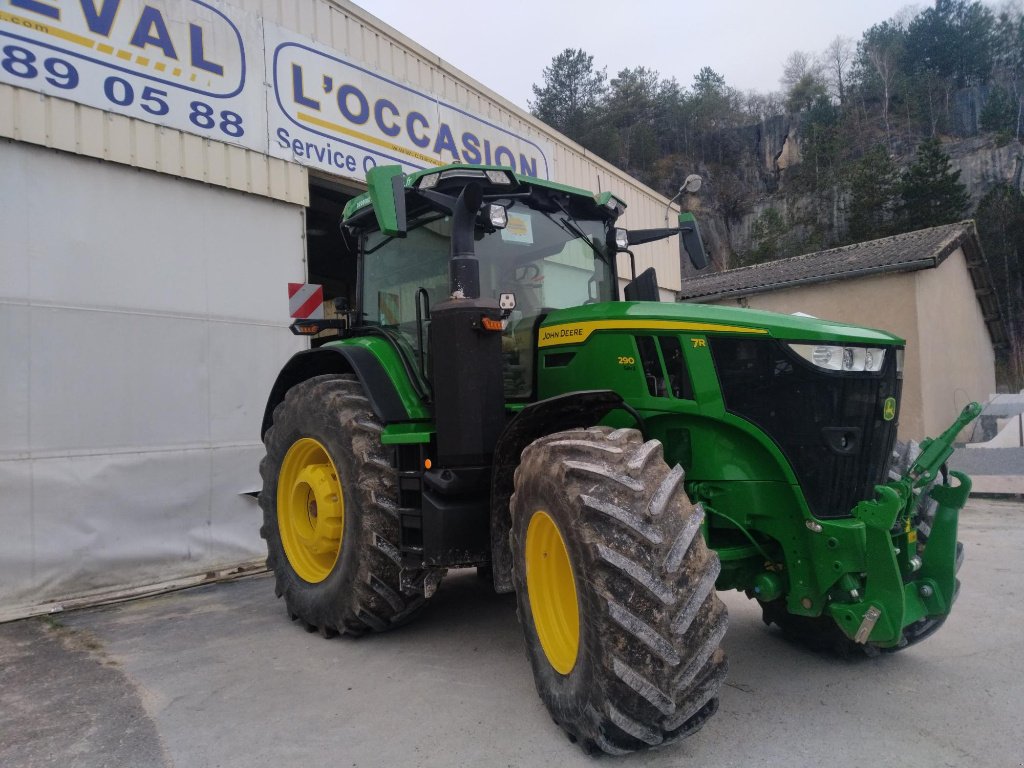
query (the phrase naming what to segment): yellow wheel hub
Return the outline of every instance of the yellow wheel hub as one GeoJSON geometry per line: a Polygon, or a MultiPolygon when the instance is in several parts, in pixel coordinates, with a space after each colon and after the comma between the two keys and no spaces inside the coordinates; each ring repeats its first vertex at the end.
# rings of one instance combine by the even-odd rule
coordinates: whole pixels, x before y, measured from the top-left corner
{"type": "Polygon", "coordinates": [[[578,656],[580,627],[576,587],[570,560],[562,535],[552,518],[545,511],[536,511],[530,520],[526,534],[525,551],[527,589],[533,619],[542,648],[551,666],[562,675],[567,675],[574,667],[578,656]]]}
{"type": "Polygon", "coordinates": [[[325,448],[314,438],[300,438],[289,448],[282,463],[278,479],[277,496],[277,518],[282,544],[289,563],[298,576],[308,583],[319,583],[329,575],[335,565],[340,551],[344,528],[344,502],[341,483],[334,465],[325,448]]]}

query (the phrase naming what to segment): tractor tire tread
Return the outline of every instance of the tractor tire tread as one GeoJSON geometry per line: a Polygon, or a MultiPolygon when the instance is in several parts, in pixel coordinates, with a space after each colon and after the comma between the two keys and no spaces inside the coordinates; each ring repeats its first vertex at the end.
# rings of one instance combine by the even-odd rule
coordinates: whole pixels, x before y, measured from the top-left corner
{"type": "Polygon", "coordinates": [[[516,475],[512,505],[512,535],[519,616],[527,635],[527,653],[534,670],[538,691],[557,723],[583,748],[617,755],[656,746],[696,732],[717,707],[717,695],[729,664],[719,644],[728,624],[728,613],[712,587],[721,566],[699,532],[703,511],[692,506],[684,493],[682,469],[665,464],[661,443],[644,440],[636,430],[596,427],[557,433],[538,439],[524,450],[516,475]],[[526,585],[524,551],[526,525],[536,509],[545,509],[557,522],[575,564],[579,560],[586,578],[575,577],[580,603],[580,642],[577,666],[566,676],[559,675],[550,665],[536,637],[526,585]]]}
{"type": "Polygon", "coordinates": [[[382,429],[359,382],[352,375],[326,375],[314,377],[292,387],[275,410],[273,423],[265,436],[266,454],[259,466],[264,486],[258,500],[264,517],[260,532],[268,547],[267,566],[275,575],[275,595],[284,598],[289,616],[300,621],[305,628],[330,638],[337,634],[357,635],[387,630],[410,620],[426,604],[422,596],[401,591],[397,517],[397,475],[380,440],[382,429]],[[276,493],[278,474],[285,454],[295,440],[306,436],[315,438],[326,448],[341,478],[345,505],[345,519],[341,550],[333,569],[321,583],[310,584],[299,577],[288,562],[278,530],[276,493]]]}

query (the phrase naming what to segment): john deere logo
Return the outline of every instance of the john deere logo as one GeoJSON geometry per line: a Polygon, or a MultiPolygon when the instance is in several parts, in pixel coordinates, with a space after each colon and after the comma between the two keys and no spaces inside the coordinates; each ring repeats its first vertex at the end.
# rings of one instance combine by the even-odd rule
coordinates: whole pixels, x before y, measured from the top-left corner
{"type": "Polygon", "coordinates": [[[890,421],[894,419],[896,414],[896,398],[890,397],[884,401],[883,410],[883,417],[885,421],[890,421]]]}

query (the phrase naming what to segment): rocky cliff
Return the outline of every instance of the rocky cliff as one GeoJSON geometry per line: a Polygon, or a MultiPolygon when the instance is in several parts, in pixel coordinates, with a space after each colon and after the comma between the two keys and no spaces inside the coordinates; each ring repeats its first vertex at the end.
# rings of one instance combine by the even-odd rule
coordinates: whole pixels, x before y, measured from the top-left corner
{"type": "MultiPolygon", "coordinates": [[[[732,149],[732,164],[707,164],[699,169],[707,181],[699,196],[683,202],[699,215],[705,244],[712,257],[713,268],[722,269],[737,265],[756,243],[755,223],[766,211],[775,210],[783,222],[803,221],[791,233],[806,244],[805,252],[839,243],[845,234],[846,192],[840,183],[812,197],[795,191],[790,181],[804,160],[801,114],[774,117],[766,121],[729,132],[725,141],[732,149]],[[822,243],[821,232],[830,233],[822,243]]],[[[943,146],[971,197],[968,215],[972,215],[980,199],[996,185],[1006,183],[1024,193],[1024,143],[1013,138],[981,132],[979,117],[987,91],[982,87],[962,90],[951,97],[950,108],[957,134],[942,136],[943,146]]],[[[911,136],[895,141],[897,164],[904,169],[911,161],[917,143],[911,136]]]]}

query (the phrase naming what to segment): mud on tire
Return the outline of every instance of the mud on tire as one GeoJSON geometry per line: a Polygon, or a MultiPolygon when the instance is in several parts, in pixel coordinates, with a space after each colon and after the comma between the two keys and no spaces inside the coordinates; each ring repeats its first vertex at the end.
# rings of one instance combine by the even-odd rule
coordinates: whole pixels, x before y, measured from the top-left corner
{"type": "MultiPolygon", "coordinates": [[[[263,513],[262,537],[268,542],[267,566],[275,573],[276,595],[284,597],[290,618],[300,620],[309,631],[319,630],[325,637],[339,633],[358,635],[368,631],[384,631],[407,621],[426,603],[423,595],[404,595],[400,588],[396,474],[380,441],[381,427],[358,381],[347,375],[316,376],[293,387],[275,410],[273,424],[265,435],[266,455],[259,466],[264,485],[258,500],[263,513]],[[290,447],[302,438],[313,438],[324,447],[338,473],[344,500],[344,520],[340,551],[328,575],[315,584],[300,578],[284,550],[278,516],[278,482],[283,462],[290,447]]],[[[440,573],[424,574],[437,580],[440,573]]]]}
{"type": "Polygon", "coordinates": [[[694,732],[718,709],[717,694],[728,670],[720,643],[727,627],[727,611],[713,590],[720,566],[716,555],[706,547],[699,527],[704,513],[690,504],[682,487],[683,470],[666,466],[659,441],[644,442],[638,432],[599,427],[558,433],[539,439],[526,448],[516,475],[512,503],[512,544],[519,615],[538,691],[557,723],[586,750],[619,754],[671,742],[694,732]],[[546,513],[557,526],[572,566],[579,612],[578,654],[567,675],[557,672],[540,642],[527,582],[526,537],[531,520],[538,511],[546,513]]]}

